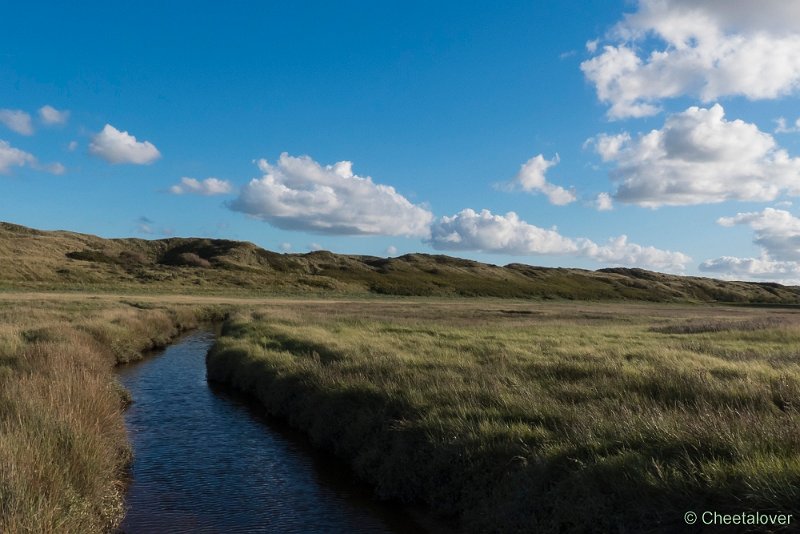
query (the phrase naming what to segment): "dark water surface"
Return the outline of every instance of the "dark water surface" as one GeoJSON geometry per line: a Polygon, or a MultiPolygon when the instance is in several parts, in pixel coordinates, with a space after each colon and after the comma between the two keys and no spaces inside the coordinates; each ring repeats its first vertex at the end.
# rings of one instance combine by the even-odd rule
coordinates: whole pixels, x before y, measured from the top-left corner
{"type": "Polygon", "coordinates": [[[126,414],[126,422],[135,455],[126,501],[128,511],[121,527],[124,533],[195,532],[418,532],[425,530],[402,512],[371,499],[368,488],[353,481],[347,469],[331,457],[311,450],[304,438],[265,419],[253,405],[231,392],[210,386],[206,381],[205,356],[213,341],[212,333],[198,332],[185,337],[158,355],[120,369],[120,380],[132,394],[133,402],[126,414]]]}

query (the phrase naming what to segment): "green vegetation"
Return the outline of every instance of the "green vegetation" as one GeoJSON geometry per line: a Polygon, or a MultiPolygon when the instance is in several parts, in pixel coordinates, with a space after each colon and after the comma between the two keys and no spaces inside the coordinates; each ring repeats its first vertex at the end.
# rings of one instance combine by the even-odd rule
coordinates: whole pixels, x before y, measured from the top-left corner
{"type": "Polygon", "coordinates": [[[164,306],[81,297],[73,299],[39,300],[0,300],[0,532],[75,533],[111,531],[121,518],[124,471],[130,457],[122,416],[127,394],[116,381],[113,371],[114,364],[140,358],[143,351],[165,345],[183,330],[197,326],[199,321],[221,316],[212,308],[197,306],[164,306]]]}
{"type": "Polygon", "coordinates": [[[674,531],[685,527],[682,515],[688,510],[796,512],[800,496],[800,317],[794,311],[665,305],[524,303],[516,301],[463,300],[447,302],[288,303],[242,311],[229,320],[207,361],[209,377],[253,394],[269,411],[308,433],[316,444],[340,454],[385,497],[424,501],[442,513],[457,517],[468,531],[603,532],[674,531]]]}
{"type": "Polygon", "coordinates": [[[120,518],[124,469],[130,455],[121,418],[126,395],[114,379],[113,368],[208,318],[221,318],[220,305],[237,310],[208,359],[209,376],[252,394],[271,411],[307,432],[319,446],[336,451],[385,497],[423,501],[474,531],[667,530],[681,525],[683,511],[691,509],[786,511],[800,501],[800,317],[800,288],[666,275],[635,269],[548,269],[516,264],[501,267],[448,257],[415,254],[389,259],[318,252],[298,255],[272,253],[249,243],[211,239],[111,240],[67,232],[46,232],[0,222],[0,532],[94,532],[112,530],[120,518]],[[762,307],[721,307],[707,302],[758,304],[762,307]]]}
{"type": "Polygon", "coordinates": [[[800,304],[800,288],[764,283],[726,282],[706,278],[674,276],[637,269],[604,269],[597,271],[577,269],[545,268],[514,264],[503,267],[439,255],[411,254],[395,258],[342,255],[322,251],[305,254],[280,254],[262,249],[250,243],[225,240],[175,238],[149,241],[140,239],[108,239],[68,232],[45,232],[0,222],[0,289],[62,290],[142,293],[146,292],[249,296],[376,295],[592,300],[635,300],[665,302],[711,302],[800,304]]]}

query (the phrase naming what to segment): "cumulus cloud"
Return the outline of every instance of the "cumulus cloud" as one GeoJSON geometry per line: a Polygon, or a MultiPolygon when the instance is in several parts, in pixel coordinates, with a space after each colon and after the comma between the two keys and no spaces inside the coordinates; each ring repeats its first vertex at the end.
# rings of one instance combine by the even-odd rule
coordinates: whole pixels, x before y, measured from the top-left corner
{"type": "Polygon", "coordinates": [[[760,131],[756,125],[739,120],[726,121],[722,106],[717,104],[708,109],[693,107],[668,117],[663,128],[633,138],[627,133],[612,135],[601,134],[592,141],[602,160],[616,164],[610,175],[618,187],[614,196],[617,201],[651,207],[666,205],[685,205],[720,202],[728,200],[757,201],[772,201],[782,192],[794,195],[800,194],[800,158],[793,158],[779,146],[770,134],[760,131]]]}
{"type": "Polygon", "coordinates": [[[719,258],[707,260],[700,264],[699,269],[704,272],[713,273],[727,279],[736,279],[760,281],[775,281],[791,285],[800,285],[800,263],[791,261],[775,261],[768,258],[744,258],[724,256],[719,258]]]}
{"type": "Polygon", "coordinates": [[[70,112],[66,110],[59,110],[49,105],[45,105],[39,109],[40,120],[45,124],[50,125],[60,125],[65,124],[68,120],[70,112]]]}
{"type": "Polygon", "coordinates": [[[451,217],[444,216],[432,225],[430,243],[436,248],[442,250],[476,250],[486,252],[505,253],[517,255],[538,254],[563,254],[577,252],[577,245],[573,240],[563,237],[555,229],[550,230],[531,225],[520,219],[516,213],[510,212],[505,215],[495,215],[485,209],[478,213],[471,209],[465,209],[451,217]]]}
{"type": "Polygon", "coordinates": [[[36,158],[31,154],[11,146],[8,142],[0,140],[0,173],[5,174],[9,173],[12,167],[16,166],[21,167],[27,164],[32,164],[36,162],[36,158]]]}
{"type": "Polygon", "coordinates": [[[739,213],[732,217],[722,217],[717,221],[721,226],[730,227],[737,225],[748,225],[754,232],[754,242],[761,250],[760,258],[741,258],[729,256],[707,260],[700,265],[700,270],[708,272],[723,273],[727,275],[758,279],[794,280],[800,276],[800,219],[785,210],[766,208],[760,212],[739,213]]]}
{"type": "Polygon", "coordinates": [[[93,137],[89,146],[89,152],[113,164],[148,164],[152,163],[161,157],[160,151],[149,141],[140,142],[126,131],[119,131],[110,124],[106,124],[102,131],[93,137]]]}
{"type": "Polygon", "coordinates": [[[771,259],[796,261],[800,260],[800,219],[794,216],[788,211],[766,207],[762,212],[754,212],[740,213],[732,217],[722,217],[717,221],[721,226],[730,227],[736,225],[747,225],[754,230],[754,243],[760,247],[771,259]]]}
{"type": "Polygon", "coordinates": [[[387,247],[386,251],[386,255],[390,257],[395,256],[398,254],[398,250],[396,246],[391,245],[387,247]]]}
{"type": "Polygon", "coordinates": [[[288,242],[284,242],[280,244],[280,248],[283,252],[287,253],[291,251],[292,249],[292,244],[288,242]]]}
{"type": "Polygon", "coordinates": [[[557,205],[564,205],[572,202],[576,200],[574,193],[551,183],[546,180],[546,172],[552,167],[558,164],[560,159],[557,153],[551,161],[546,159],[540,154],[530,159],[525,163],[521,165],[520,170],[516,176],[509,182],[503,184],[503,188],[510,190],[518,189],[528,192],[540,192],[546,195],[550,203],[557,205]]]}
{"type": "Polygon", "coordinates": [[[788,125],[786,120],[784,117],[780,117],[775,120],[776,126],[775,133],[793,133],[800,132],[800,118],[796,119],[792,125],[788,125]]]}
{"type": "Polygon", "coordinates": [[[611,197],[608,192],[603,192],[598,194],[594,202],[594,205],[598,211],[608,211],[613,210],[613,202],[611,197]]]}
{"type": "Polygon", "coordinates": [[[569,238],[562,235],[555,229],[544,229],[523,221],[513,211],[503,215],[492,214],[488,209],[477,212],[471,209],[465,209],[452,216],[444,216],[432,225],[429,243],[438,250],[468,250],[516,255],[567,255],[586,258],[602,263],[618,265],[640,266],[669,271],[682,271],[691,258],[684,254],[628,242],[626,235],[610,239],[604,244],[598,244],[586,238],[569,238]]]}
{"type": "Polygon", "coordinates": [[[232,190],[232,185],[226,180],[222,180],[212,177],[207,178],[201,181],[194,178],[186,177],[182,177],[180,184],[171,186],[169,190],[172,194],[180,195],[185,194],[194,194],[206,196],[229,194],[232,190]]]}
{"type": "Polygon", "coordinates": [[[587,79],[595,85],[599,100],[609,105],[608,116],[613,119],[652,115],[660,111],[660,100],[688,95],[710,102],[724,96],[739,95],[751,99],[773,99],[796,92],[800,84],[800,3],[782,0],[747,0],[736,2],[725,0],[640,0],[635,12],[628,14],[607,34],[603,48],[586,46],[590,53],[600,52],[580,65],[587,79]]]}
{"type": "Polygon", "coordinates": [[[32,135],[34,131],[30,115],[24,111],[7,109],[0,109],[0,124],[2,124],[13,131],[22,135],[32,135]]]}
{"type": "Polygon", "coordinates": [[[587,239],[579,239],[581,255],[585,256],[599,262],[611,264],[648,267],[670,271],[683,271],[687,263],[691,261],[690,257],[686,254],[628,242],[626,234],[609,239],[605,245],[599,245],[587,239]]]}
{"type": "Polygon", "coordinates": [[[26,165],[33,169],[59,175],[64,173],[66,169],[61,163],[41,164],[36,157],[29,153],[11,146],[7,141],[0,140],[0,174],[7,174],[11,172],[12,167],[22,167],[26,165]]]}
{"type": "Polygon", "coordinates": [[[426,208],[412,203],[390,186],[373,183],[372,178],[353,175],[351,162],[345,161],[323,166],[307,156],[294,157],[283,152],[275,165],[264,159],[258,161],[259,168],[264,174],[261,178],[253,179],[242,189],[238,198],[228,204],[230,208],[257,218],[283,229],[308,231],[323,234],[350,235],[384,235],[427,236],[433,216],[426,208]]]}

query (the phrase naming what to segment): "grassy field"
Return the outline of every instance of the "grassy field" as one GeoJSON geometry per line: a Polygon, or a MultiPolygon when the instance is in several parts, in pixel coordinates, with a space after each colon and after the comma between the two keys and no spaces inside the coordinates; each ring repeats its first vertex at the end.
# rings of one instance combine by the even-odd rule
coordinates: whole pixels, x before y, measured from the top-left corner
{"type": "Polygon", "coordinates": [[[135,358],[205,320],[220,320],[224,309],[232,314],[208,360],[209,378],[231,384],[257,397],[269,411],[308,433],[315,443],[342,456],[384,497],[423,502],[471,531],[669,531],[681,527],[686,510],[794,512],[800,497],[800,309],[664,304],[537,302],[495,299],[248,299],[225,297],[0,293],[0,532],[100,532],[112,529],[121,517],[124,471],[130,456],[122,419],[127,394],[117,385],[112,366],[135,358]]]}
{"type": "Polygon", "coordinates": [[[127,396],[116,380],[112,369],[115,364],[140,358],[143,351],[166,344],[178,334],[206,319],[219,319],[218,310],[206,304],[167,305],[136,302],[120,298],[79,296],[51,298],[18,294],[0,300],[0,532],[75,533],[110,531],[121,520],[123,480],[130,455],[122,415],[127,396]]]}
{"type": "Polygon", "coordinates": [[[494,300],[338,302],[333,304],[283,302],[241,311],[229,320],[208,360],[209,378],[230,384],[257,397],[272,412],[307,432],[317,445],[337,452],[383,496],[428,503],[434,510],[457,518],[470,531],[608,532],[671,531],[685,527],[682,516],[689,510],[800,512],[800,316],[796,310],[673,305],[534,303],[494,300]]]}

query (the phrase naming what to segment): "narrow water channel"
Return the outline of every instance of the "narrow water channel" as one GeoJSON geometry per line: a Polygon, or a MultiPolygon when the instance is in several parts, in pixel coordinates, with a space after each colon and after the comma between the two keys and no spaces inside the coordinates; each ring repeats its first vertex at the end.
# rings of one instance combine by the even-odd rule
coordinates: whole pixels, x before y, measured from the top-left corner
{"type": "Polygon", "coordinates": [[[265,419],[253,405],[235,394],[209,386],[206,380],[205,356],[213,341],[213,334],[206,332],[196,332],[185,337],[159,354],[120,369],[120,381],[132,393],[133,401],[126,414],[126,423],[135,455],[126,501],[127,513],[120,530],[127,534],[170,532],[418,532],[425,530],[401,511],[372,499],[367,488],[353,481],[349,472],[333,458],[311,450],[302,437],[265,419]]]}

